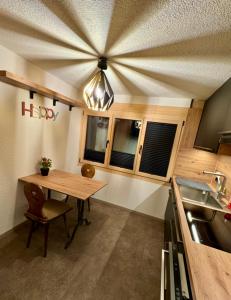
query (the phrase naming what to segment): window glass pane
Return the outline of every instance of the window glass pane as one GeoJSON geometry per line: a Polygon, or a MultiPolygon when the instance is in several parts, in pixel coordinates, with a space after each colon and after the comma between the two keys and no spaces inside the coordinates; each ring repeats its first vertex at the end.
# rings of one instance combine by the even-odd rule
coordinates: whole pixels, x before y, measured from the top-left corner
{"type": "Polygon", "coordinates": [[[169,124],[153,122],[147,122],[147,124],[141,159],[139,171],[155,175],[166,177],[172,149],[174,141],[177,125],[175,124],[169,124]]]}
{"type": "Polygon", "coordinates": [[[93,161],[95,162],[104,163],[106,148],[108,129],[109,122],[109,118],[103,117],[92,116],[88,116],[87,127],[86,143],[85,146],[84,159],[87,160],[93,161]]]}
{"type": "Polygon", "coordinates": [[[131,120],[115,118],[115,123],[113,143],[110,162],[110,165],[128,169],[133,169],[134,162],[136,151],[139,134],[141,125],[141,120],[131,120]]]}

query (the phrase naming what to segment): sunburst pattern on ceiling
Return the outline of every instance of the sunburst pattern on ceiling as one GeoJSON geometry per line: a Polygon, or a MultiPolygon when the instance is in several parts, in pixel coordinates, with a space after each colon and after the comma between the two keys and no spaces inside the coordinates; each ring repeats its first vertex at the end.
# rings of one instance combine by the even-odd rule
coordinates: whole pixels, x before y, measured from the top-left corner
{"type": "Polygon", "coordinates": [[[75,87],[81,91],[88,80],[97,69],[97,60],[99,56],[107,56],[109,60],[106,74],[116,95],[140,96],[144,97],[197,98],[206,98],[227,79],[231,76],[231,4],[229,0],[196,0],[190,1],[166,0],[50,0],[1,0],[0,5],[0,43],[75,87]]]}

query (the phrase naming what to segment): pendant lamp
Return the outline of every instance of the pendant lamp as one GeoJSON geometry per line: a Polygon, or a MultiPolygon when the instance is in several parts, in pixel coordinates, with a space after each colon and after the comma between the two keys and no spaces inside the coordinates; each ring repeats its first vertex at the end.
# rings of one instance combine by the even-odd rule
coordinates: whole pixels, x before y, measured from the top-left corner
{"type": "Polygon", "coordinates": [[[89,82],[85,87],[83,92],[83,96],[88,108],[92,110],[99,111],[105,111],[109,109],[113,103],[114,99],[114,95],[113,91],[103,70],[107,70],[107,58],[105,57],[100,57],[98,63],[98,67],[100,70],[91,78],[89,82]]]}

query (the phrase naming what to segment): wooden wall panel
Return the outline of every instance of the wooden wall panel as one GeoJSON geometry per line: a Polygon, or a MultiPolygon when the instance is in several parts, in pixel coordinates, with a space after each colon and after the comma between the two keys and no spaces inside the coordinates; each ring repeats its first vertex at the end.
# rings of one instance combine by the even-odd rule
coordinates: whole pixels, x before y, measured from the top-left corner
{"type": "MultiPolygon", "coordinates": [[[[186,107],[163,106],[156,105],[136,104],[118,103],[114,103],[111,108],[107,112],[103,112],[102,115],[106,116],[115,115],[123,117],[124,116],[131,116],[131,117],[135,115],[140,117],[145,116],[156,118],[162,118],[167,121],[168,119],[180,121],[185,121],[187,117],[188,112],[188,108],[186,107]]],[[[88,113],[98,115],[100,114],[98,112],[94,112],[91,110],[85,109],[85,112],[88,113]]]]}
{"type": "Polygon", "coordinates": [[[199,102],[201,103],[200,107],[197,103],[198,102],[193,102],[195,103],[193,107],[189,109],[184,131],[181,142],[181,148],[193,148],[197,132],[203,109],[204,102],[199,102]]]}
{"type": "Polygon", "coordinates": [[[219,148],[218,154],[221,155],[231,156],[231,144],[221,144],[219,148]]]}
{"type": "Polygon", "coordinates": [[[204,175],[201,171],[206,170],[214,171],[216,167],[217,160],[217,156],[215,154],[195,149],[193,147],[202,113],[204,104],[204,101],[198,100],[193,102],[193,104],[188,113],[183,134],[180,145],[180,149],[178,153],[175,165],[174,175],[179,176],[183,176],[193,178],[191,179],[206,181],[206,182],[211,181],[211,176],[204,175]]]}
{"type": "Polygon", "coordinates": [[[204,151],[191,148],[192,149],[186,148],[181,148],[178,153],[178,154],[175,166],[174,175],[179,176],[188,177],[196,180],[200,180],[208,182],[212,181],[211,180],[211,176],[202,174],[202,171],[205,170],[214,171],[216,167],[217,159],[217,158],[216,154],[211,153],[204,151]]]}

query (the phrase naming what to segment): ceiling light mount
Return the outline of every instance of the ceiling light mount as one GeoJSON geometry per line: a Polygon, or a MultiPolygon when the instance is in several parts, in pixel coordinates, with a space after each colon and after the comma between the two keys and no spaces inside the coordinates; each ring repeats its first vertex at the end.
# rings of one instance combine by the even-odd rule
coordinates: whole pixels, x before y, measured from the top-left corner
{"type": "Polygon", "coordinates": [[[102,70],[106,70],[107,68],[107,58],[102,56],[103,57],[99,57],[98,62],[98,68],[100,68],[102,70]]]}

